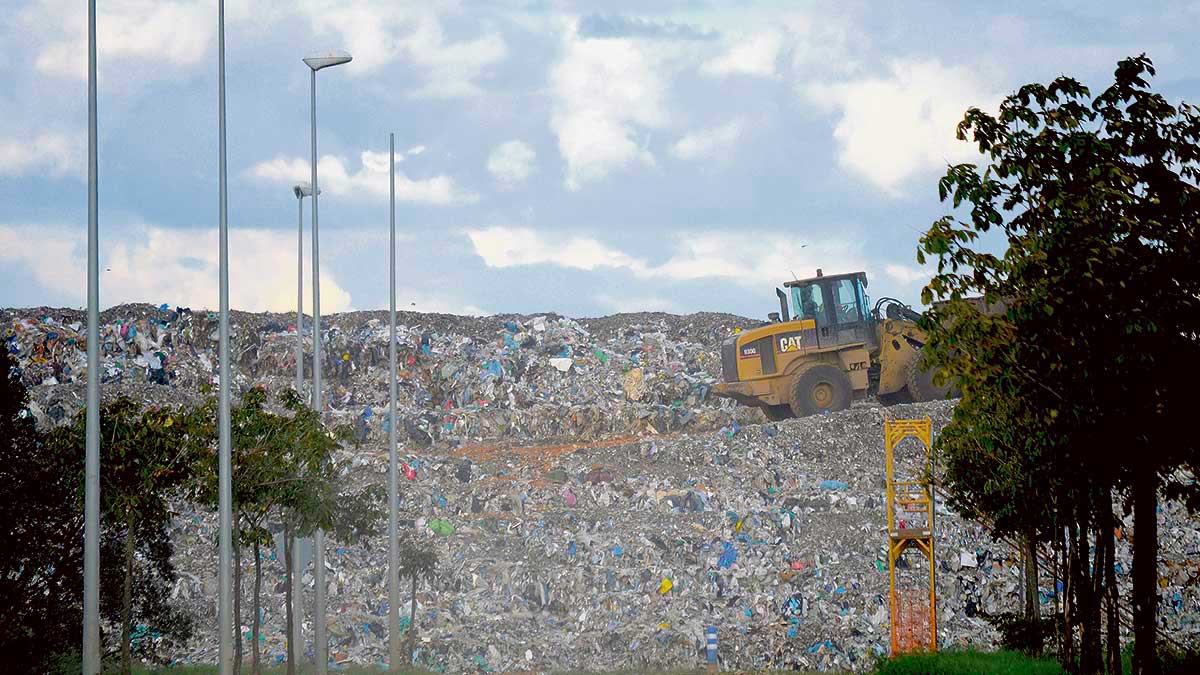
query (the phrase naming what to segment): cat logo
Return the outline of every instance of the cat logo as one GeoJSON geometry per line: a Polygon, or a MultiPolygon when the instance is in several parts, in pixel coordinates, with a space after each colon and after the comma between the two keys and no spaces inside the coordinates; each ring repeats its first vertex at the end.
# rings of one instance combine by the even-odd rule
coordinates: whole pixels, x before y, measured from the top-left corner
{"type": "Polygon", "coordinates": [[[789,336],[780,336],[778,346],[781,353],[797,351],[802,349],[802,335],[791,335],[789,336]]]}

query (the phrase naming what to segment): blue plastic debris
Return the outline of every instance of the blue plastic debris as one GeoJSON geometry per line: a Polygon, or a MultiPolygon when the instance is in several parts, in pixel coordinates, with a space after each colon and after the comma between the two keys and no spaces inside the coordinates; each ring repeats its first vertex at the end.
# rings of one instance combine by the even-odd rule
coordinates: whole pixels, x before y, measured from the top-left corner
{"type": "Polygon", "coordinates": [[[497,379],[503,377],[503,370],[499,361],[493,359],[486,362],[484,369],[489,375],[497,379]]]}
{"type": "Polygon", "coordinates": [[[734,562],[736,562],[738,558],[738,552],[730,542],[723,542],[723,551],[719,559],[719,566],[724,569],[730,568],[734,562]]]}

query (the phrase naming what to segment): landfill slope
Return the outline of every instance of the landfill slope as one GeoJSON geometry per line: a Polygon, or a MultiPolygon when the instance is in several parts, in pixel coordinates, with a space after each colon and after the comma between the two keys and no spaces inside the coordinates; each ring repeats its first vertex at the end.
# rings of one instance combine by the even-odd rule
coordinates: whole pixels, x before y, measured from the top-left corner
{"type": "MultiPolygon", "coordinates": [[[[932,418],[935,434],[950,420],[952,401],[882,408],[869,399],[837,414],[767,424],[758,413],[706,395],[719,373],[718,345],[726,333],[755,322],[730,315],[629,314],[576,321],[551,314],[476,318],[403,313],[400,334],[399,453],[410,471],[401,484],[401,522],[439,552],[443,568],[436,585],[417,591],[418,661],[449,672],[680,667],[703,663],[704,625],[718,625],[721,657],[725,666],[865,670],[889,645],[883,438],[883,418],[932,418]]],[[[129,395],[155,406],[202,401],[215,376],[215,319],[209,313],[130,304],[104,314],[104,396],[129,395]]],[[[323,318],[327,420],[353,426],[357,443],[340,451],[352,464],[344,489],[387,481],[387,313],[356,312],[323,318]]],[[[983,524],[950,512],[939,501],[936,521],[939,642],[991,648],[997,636],[982,615],[1019,609],[1021,575],[1012,548],[991,538],[983,524]]],[[[33,393],[30,411],[44,427],[68,422],[82,404],[82,315],[78,311],[37,309],[0,312],[7,343],[33,393]]],[[[338,662],[380,663],[386,654],[386,540],[378,537],[353,545],[331,541],[328,560],[331,654],[338,662]]],[[[172,656],[180,662],[215,662],[216,517],[181,503],[172,528],[179,574],[172,601],[192,609],[199,623],[196,640],[172,656]]],[[[1192,583],[1200,556],[1200,528],[1176,503],[1166,502],[1160,515],[1162,623],[1183,645],[1200,643],[1200,597],[1192,583]]],[[[297,333],[290,315],[234,313],[235,381],[240,389],[260,384],[274,391],[293,384],[297,333]]],[[[284,657],[283,568],[272,552],[265,567],[263,649],[269,663],[284,657]]],[[[1041,606],[1051,612],[1057,590],[1046,572],[1039,579],[1041,606]]],[[[1130,553],[1125,538],[1118,542],[1118,579],[1128,581],[1130,553]]],[[[907,587],[920,588],[920,559],[899,576],[907,587]]],[[[900,466],[916,472],[920,455],[907,440],[900,466]]],[[[314,579],[310,567],[300,584],[311,612],[314,579]]],[[[252,570],[245,560],[244,615],[249,616],[252,570]]],[[[406,629],[410,595],[405,583],[400,593],[406,629]]],[[[303,621],[310,653],[312,614],[303,621]]]]}
{"type": "MultiPolygon", "coordinates": [[[[729,332],[758,322],[727,314],[701,313],[683,316],[658,313],[629,314],[576,321],[552,314],[477,317],[399,312],[398,317],[398,430],[403,442],[425,446],[502,439],[517,443],[552,439],[591,440],[617,435],[718,428],[736,420],[742,423],[762,420],[761,413],[707,395],[720,374],[719,343],[729,332]]],[[[192,402],[218,383],[217,318],[213,312],[141,304],[117,306],[101,313],[102,384],[106,396],[122,385],[145,386],[138,398],[153,404],[192,402]]],[[[386,311],[333,314],[322,318],[323,395],[328,422],[353,426],[361,441],[386,435],[389,421],[379,414],[387,407],[388,329],[386,311]]],[[[77,413],[86,373],[86,334],[83,311],[66,309],[35,308],[0,311],[6,351],[17,360],[23,382],[33,390],[31,412],[43,426],[65,424],[77,413]]],[[[238,392],[259,384],[273,390],[295,385],[297,343],[301,342],[305,372],[300,392],[309,394],[312,357],[311,322],[306,316],[298,334],[294,314],[231,312],[232,377],[238,392]]]]}
{"type": "MultiPolygon", "coordinates": [[[[950,420],[952,401],[884,407],[866,403],[840,413],[775,423],[634,440],[511,448],[482,444],[450,449],[403,449],[401,459],[415,472],[401,483],[401,527],[414,528],[441,554],[443,570],[435,587],[418,590],[419,661],[452,673],[487,667],[498,671],[595,670],[669,668],[703,663],[704,625],[719,626],[721,662],[736,668],[790,667],[823,670],[869,670],[875,657],[889,651],[889,629],[882,438],[884,417],[931,418],[936,431],[950,420]]],[[[998,636],[982,616],[1021,608],[1021,575],[1013,549],[992,539],[982,524],[949,511],[939,500],[936,527],[939,645],[994,648],[998,636]]],[[[352,547],[332,546],[328,561],[332,654],[339,662],[380,663],[386,653],[386,540],[380,536],[352,547]]],[[[1200,532],[1177,504],[1164,504],[1164,530],[1177,538],[1166,546],[1164,621],[1184,644],[1196,642],[1200,600],[1181,575],[1195,561],[1200,532]]],[[[178,587],[179,601],[192,601],[199,611],[211,607],[216,568],[210,550],[216,521],[210,514],[196,513],[179,520],[180,569],[191,579],[178,587]]],[[[376,444],[354,455],[356,465],[346,482],[356,485],[386,481],[387,448],[376,444]]],[[[280,660],[284,651],[282,595],[268,598],[264,644],[269,658],[280,660]]],[[[210,639],[178,655],[186,661],[212,662],[217,646],[210,639]]],[[[910,556],[911,567],[899,573],[904,588],[922,589],[921,558],[910,556]]],[[[1040,579],[1042,607],[1051,612],[1056,589],[1045,570],[1040,579]]],[[[922,451],[909,440],[899,454],[901,464],[915,470],[922,451]]],[[[1120,542],[1118,576],[1128,581],[1129,549],[1120,542]]],[[[273,561],[268,578],[277,584],[284,570],[273,561]]],[[[310,607],[314,579],[309,573],[303,582],[310,607]]],[[[412,598],[402,584],[403,617],[412,598]]]]}

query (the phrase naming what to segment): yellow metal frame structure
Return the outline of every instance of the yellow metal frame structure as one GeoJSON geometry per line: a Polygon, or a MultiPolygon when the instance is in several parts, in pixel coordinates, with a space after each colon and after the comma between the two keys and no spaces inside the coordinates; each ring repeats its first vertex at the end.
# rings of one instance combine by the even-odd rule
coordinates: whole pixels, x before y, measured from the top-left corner
{"type": "Polygon", "coordinates": [[[913,437],[924,445],[926,453],[926,469],[931,468],[932,431],[930,418],[922,420],[885,420],[887,508],[887,529],[889,537],[888,563],[890,583],[891,651],[893,655],[918,651],[937,651],[935,558],[933,534],[934,522],[934,508],[932,490],[927,475],[918,480],[895,480],[894,449],[906,438],[913,437]],[[908,548],[915,548],[928,559],[929,569],[927,605],[924,593],[917,589],[896,589],[896,563],[908,548]],[[924,515],[924,522],[911,527],[899,514],[924,515]]]}

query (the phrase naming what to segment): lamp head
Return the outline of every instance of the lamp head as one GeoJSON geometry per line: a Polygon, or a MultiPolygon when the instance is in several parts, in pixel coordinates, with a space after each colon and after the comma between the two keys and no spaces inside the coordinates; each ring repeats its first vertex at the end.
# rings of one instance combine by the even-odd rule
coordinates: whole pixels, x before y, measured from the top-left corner
{"type": "MultiPolygon", "coordinates": [[[[298,199],[302,199],[303,197],[312,196],[313,193],[311,184],[307,182],[302,182],[293,186],[293,192],[298,199]]],[[[321,192],[318,188],[317,192],[318,196],[321,192]]]]}
{"type": "Polygon", "coordinates": [[[343,64],[352,61],[352,56],[344,51],[332,51],[311,55],[303,59],[304,63],[310,67],[314,72],[324,68],[343,64]]]}

